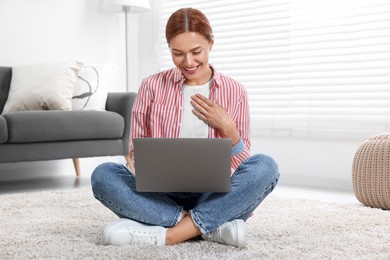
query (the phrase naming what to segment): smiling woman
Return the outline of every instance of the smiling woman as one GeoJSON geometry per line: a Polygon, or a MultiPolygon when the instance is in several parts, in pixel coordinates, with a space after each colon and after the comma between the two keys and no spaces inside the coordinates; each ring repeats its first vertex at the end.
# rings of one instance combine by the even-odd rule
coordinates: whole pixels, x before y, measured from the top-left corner
{"type": "MultiPolygon", "coordinates": [[[[168,245],[177,244],[200,235],[205,240],[240,247],[245,246],[245,222],[253,212],[275,187],[279,177],[278,167],[273,159],[263,154],[250,155],[251,143],[249,137],[250,123],[246,89],[238,82],[218,72],[209,62],[209,54],[213,45],[213,38],[208,20],[201,11],[191,8],[183,8],[174,12],[168,20],[166,27],[168,45],[175,67],[150,76],[142,81],[132,112],[129,155],[133,163],[129,169],[113,163],[104,164],[95,169],[91,179],[95,197],[121,218],[108,225],[104,231],[105,242],[114,245],[168,245]],[[229,138],[231,145],[231,191],[223,194],[215,192],[202,193],[198,192],[168,193],[140,192],[135,189],[136,158],[132,141],[137,138],[229,138]]],[[[189,153],[185,155],[191,158],[199,155],[189,153]]]]}
{"type": "Polygon", "coordinates": [[[208,82],[212,76],[212,71],[208,64],[209,60],[209,52],[211,51],[214,41],[210,24],[206,16],[194,9],[186,8],[178,11],[173,15],[169,19],[166,26],[166,39],[172,54],[172,60],[176,67],[179,68],[186,78],[185,84],[192,85],[202,85],[208,82]],[[192,19],[188,19],[188,17],[192,17],[192,19]]]}
{"type": "Polygon", "coordinates": [[[172,59],[176,67],[185,75],[186,79],[185,84],[192,85],[201,85],[207,83],[211,79],[212,75],[212,70],[208,65],[208,61],[209,53],[212,47],[213,41],[209,41],[202,35],[198,33],[192,32],[185,32],[176,36],[171,40],[169,45],[171,50],[172,55],[172,59]]]}

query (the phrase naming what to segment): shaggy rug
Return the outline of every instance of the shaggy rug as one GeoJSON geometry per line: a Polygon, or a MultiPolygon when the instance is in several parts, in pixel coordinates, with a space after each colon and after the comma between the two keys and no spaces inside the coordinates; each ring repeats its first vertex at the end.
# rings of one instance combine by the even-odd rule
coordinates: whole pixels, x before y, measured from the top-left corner
{"type": "Polygon", "coordinates": [[[192,240],[175,246],[157,247],[107,246],[102,244],[101,235],[104,226],[117,217],[94,199],[89,188],[57,191],[45,191],[0,195],[0,259],[7,259],[241,259],[390,259],[390,211],[375,209],[356,204],[329,203],[309,200],[291,199],[270,195],[255,212],[254,216],[246,222],[247,244],[245,248],[237,248],[200,240],[192,240]]]}

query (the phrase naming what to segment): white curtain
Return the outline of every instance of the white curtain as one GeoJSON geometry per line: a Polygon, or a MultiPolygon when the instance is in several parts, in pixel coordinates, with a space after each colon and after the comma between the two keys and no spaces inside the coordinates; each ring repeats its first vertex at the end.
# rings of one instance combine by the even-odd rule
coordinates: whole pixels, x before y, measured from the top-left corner
{"type": "Polygon", "coordinates": [[[187,0],[169,1],[156,1],[159,15],[158,25],[159,31],[157,42],[158,47],[156,59],[162,71],[173,66],[164,35],[166,22],[171,13],[182,7],[191,7],[198,8],[207,15],[214,30],[215,44],[209,61],[221,72],[241,82],[248,90],[252,127],[252,135],[310,135],[365,136],[390,131],[390,0],[275,0],[251,1],[211,0],[191,1],[187,0]]]}

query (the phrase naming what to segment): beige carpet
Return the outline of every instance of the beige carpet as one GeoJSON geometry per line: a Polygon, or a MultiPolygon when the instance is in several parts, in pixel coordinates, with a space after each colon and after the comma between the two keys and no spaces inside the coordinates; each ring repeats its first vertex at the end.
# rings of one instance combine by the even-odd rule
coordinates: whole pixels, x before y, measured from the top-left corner
{"type": "Polygon", "coordinates": [[[107,210],[94,199],[89,188],[59,191],[47,191],[18,194],[0,195],[0,259],[7,259],[241,259],[390,259],[390,211],[369,208],[356,203],[355,205],[333,204],[316,201],[280,198],[272,195],[255,211],[255,215],[247,222],[247,247],[241,249],[198,240],[186,242],[176,246],[139,248],[128,246],[122,247],[106,246],[101,244],[101,232],[106,224],[117,217],[107,210]]]}

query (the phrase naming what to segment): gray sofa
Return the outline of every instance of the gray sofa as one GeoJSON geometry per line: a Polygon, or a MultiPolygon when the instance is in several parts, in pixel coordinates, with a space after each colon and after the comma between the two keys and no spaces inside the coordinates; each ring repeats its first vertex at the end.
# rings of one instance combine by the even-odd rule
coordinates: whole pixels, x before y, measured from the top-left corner
{"type": "Polygon", "coordinates": [[[106,104],[106,111],[65,111],[57,110],[9,112],[1,115],[8,96],[12,75],[12,67],[0,67],[0,163],[13,162],[55,160],[72,158],[75,165],[76,175],[80,176],[79,158],[87,157],[124,155],[128,161],[128,145],[131,110],[136,93],[109,93],[106,104]]]}

